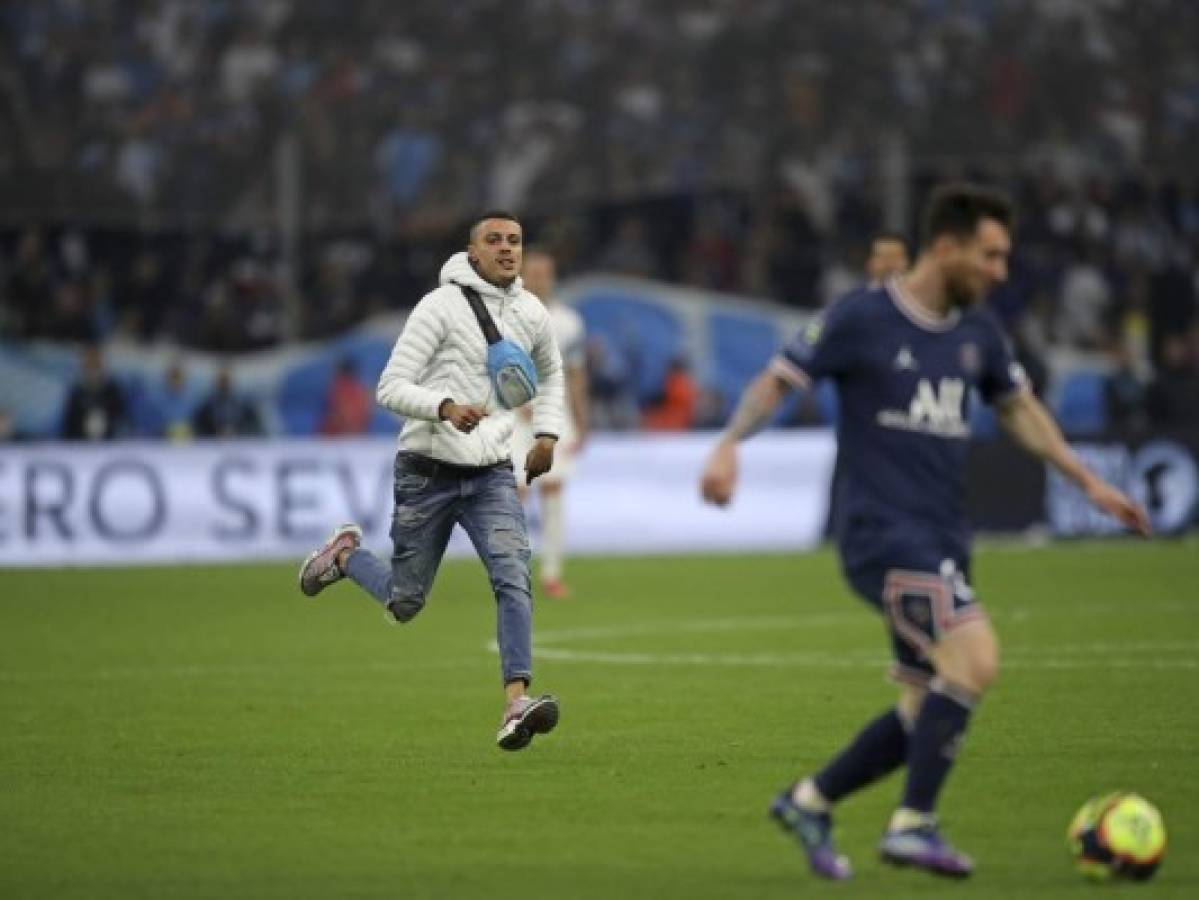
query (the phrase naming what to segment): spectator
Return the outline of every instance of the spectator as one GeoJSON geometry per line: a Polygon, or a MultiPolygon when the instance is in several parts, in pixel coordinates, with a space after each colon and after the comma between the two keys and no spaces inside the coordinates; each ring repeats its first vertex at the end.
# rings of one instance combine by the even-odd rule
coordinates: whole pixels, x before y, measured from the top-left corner
{"type": "Polygon", "coordinates": [[[258,436],[263,432],[257,411],[251,403],[236,394],[231,371],[227,366],[220,369],[212,392],[196,411],[193,421],[194,430],[197,436],[209,438],[225,438],[258,436]]]}
{"type": "Polygon", "coordinates": [[[161,257],[148,248],[142,250],[135,258],[121,293],[121,304],[127,330],[143,342],[148,342],[161,333],[171,306],[171,287],[168,282],[161,257]]]}
{"type": "Polygon", "coordinates": [[[630,215],[620,221],[613,237],[601,253],[595,264],[596,268],[610,273],[630,275],[648,278],[657,276],[658,266],[651,249],[645,224],[640,217],[630,215]]]}
{"type": "Polygon", "coordinates": [[[634,428],[637,422],[637,414],[629,366],[621,354],[613,350],[603,338],[597,336],[587,341],[587,370],[589,374],[589,397],[590,425],[597,430],[626,430],[634,428]]]}
{"type": "Polygon", "coordinates": [[[716,209],[700,212],[694,231],[682,254],[682,273],[684,282],[699,287],[722,291],[731,291],[737,287],[736,281],[738,264],[737,247],[721,214],[716,209]]]}
{"type": "Polygon", "coordinates": [[[1199,299],[1196,295],[1199,284],[1199,268],[1193,265],[1184,265],[1183,259],[1174,259],[1155,273],[1150,280],[1148,306],[1151,352],[1155,362],[1164,357],[1164,346],[1170,336],[1183,333],[1190,329],[1199,318],[1199,299]]]}
{"type": "Polygon", "coordinates": [[[171,364],[166,371],[162,383],[148,394],[142,429],[150,436],[180,442],[190,440],[193,435],[192,421],[198,400],[188,384],[186,372],[182,363],[177,361],[171,364]]]}
{"type": "Polygon", "coordinates": [[[9,320],[6,330],[20,337],[43,336],[47,331],[54,287],[52,266],[45,249],[45,237],[38,228],[28,227],[20,234],[15,255],[5,285],[5,303],[9,320]]]}
{"type": "Polygon", "coordinates": [[[642,419],[642,424],[645,429],[655,431],[684,431],[693,428],[699,394],[699,389],[689,370],[686,362],[680,358],[675,358],[670,364],[664,382],[661,400],[647,409],[642,419]]]}
{"type": "Polygon", "coordinates": [[[339,365],[330,387],[326,403],[325,414],[318,431],[324,436],[341,436],[367,433],[373,409],[373,395],[357,376],[353,360],[345,359],[339,365]]]}
{"type": "Polygon", "coordinates": [[[80,276],[59,281],[53,292],[47,336],[60,341],[79,342],[90,342],[101,338],[99,325],[94,304],[95,296],[92,285],[80,276]]]}
{"type": "Polygon", "coordinates": [[[1140,430],[1146,423],[1145,402],[1146,388],[1136,373],[1132,354],[1124,344],[1118,343],[1113,346],[1112,352],[1115,368],[1106,377],[1104,387],[1104,399],[1107,411],[1107,421],[1112,428],[1118,431],[1140,430]]]}
{"type": "Polygon", "coordinates": [[[1149,314],[1149,275],[1142,270],[1136,270],[1128,274],[1123,292],[1122,301],[1114,312],[1114,318],[1111,328],[1111,336],[1114,344],[1118,345],[1117,358],[1123,362],[1126,355],[1129,368],[1141,383],[1147,381],[1152,373],[1151,350],[1152,324],[1149,314]]]}
{"type": "Polygon", "coordinates": [[[6,409],[0,408],[0,444],[20,442],[28,440],[29,436],[20,431],[17,427],[15,419],[10,411],[6,409]]]}
{"type": "Polygon", "coordinates": [[[1064,275],[1060,295],[1060,305],[1056,325],[1057,338],[1072,347],[1082,349],[1097,349],[1106,343],[1105,325],[1109,319],[1112,302],[1112,291],[1108,279],[1098,264],[1098,249],[1088,244],[1083,254],[1068,267],[1064,275]]]}
{"type": "Polygon", "coordinates": [[[128,433],[127,400],[120,386],[106,372],[102,352],[98,346],[88,346],[80,353],[80,380],[71,388],[66,402],[61,431],[63,439],[92,441],[109,440],[123,436],[128,433]]]}
{"type": "Polygon", "coordinates": [[[1165,427],[1193,426],[1199,422],[1199,367],[1190,352],[1186,335],[1174,334],[1163,340],[1162,357],[1157,376],[1150,386],[1146,400],[1149,417],[1154,425],[1165,427]]]}

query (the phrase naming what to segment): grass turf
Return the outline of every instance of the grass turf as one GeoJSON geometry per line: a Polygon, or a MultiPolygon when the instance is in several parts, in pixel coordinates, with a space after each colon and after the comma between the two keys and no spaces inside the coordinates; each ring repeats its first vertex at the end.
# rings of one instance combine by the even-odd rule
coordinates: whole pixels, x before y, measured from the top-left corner
{"type": "MultiPolygon", "coordinates": [[[[22,897],[785,898],[832,895],[808,874],[799,851],[764,815],[771,795],[798,774],[813,768],[893,697],[882,677],[886,656],[881,623],[842,585],[831,553],[812,555],[573,561],[571,601],[538,601],[538,685],[562,696],[563,724],[524,753],[504,754],[492,745],[500,709],[497,658],[485,648],[495,623],[481,568],[475,561],[446,563],[427,610],[412,626],[388,627],[378,608],[346,583],[309,604],[297,594],[293,566],[0,572],[0,897],[22,897]]],[[[1199,548],[1193,543],[1059,545],[1042,550],[983,549],[974,579],[1003,639],[1006,667],[979,714],[942,806],[949,835],[979,859],[979,874],[964,886],[882,867],[873,846],[901,784],[895,777],[848,802],[839,813],[839,836],[858,873],[838,896],[1083,897],[1097,890],[1072,873],[1062,836],[1071,813],[1090,795],[1117,788],[1139,789],[1163,808],[1172,846],[1155,882],[1125,888],[1140,897],[1199,897],[1199,785],[1195,777],[1199,730],[1199,548]]]]}

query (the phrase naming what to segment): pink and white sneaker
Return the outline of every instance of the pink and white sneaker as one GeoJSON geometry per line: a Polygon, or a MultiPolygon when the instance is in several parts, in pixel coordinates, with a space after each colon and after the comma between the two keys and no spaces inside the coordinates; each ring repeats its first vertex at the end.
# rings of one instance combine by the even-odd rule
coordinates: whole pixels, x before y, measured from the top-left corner
{"type": "Polygon", "coordinates": [[[524,696],[509,703],[500,729],[497,735],[497,744],[502,750],[516,751],[528,746],[535,734],[544,734],[553,730],[559,720],[559,707],[557,699],[551,695],[545,694],[535,698],[524,696]]]}
{"type": "Polygon", "coordinates": [[[324,546],[310,554],[301,566],[299,573],[299,588],[306,596],[313,597],[320,593],[323,589],[345,577],[337,563],[337,557],[344,550],[356,550],[361,544],[363,534],[360,527],[352,523],[342,525],[336,528],[324,546]]]}

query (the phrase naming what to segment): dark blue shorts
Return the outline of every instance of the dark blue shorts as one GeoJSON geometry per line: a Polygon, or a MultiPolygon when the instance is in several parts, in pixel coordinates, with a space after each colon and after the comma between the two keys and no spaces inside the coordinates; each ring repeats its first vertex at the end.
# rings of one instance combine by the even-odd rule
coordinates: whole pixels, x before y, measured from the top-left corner
{"type": "Polygon", "coordinates": [[[855,591],[883,614],[890,634],[895,661],[890,675],[896,681],[925,686],[936,673],[927,655],[928,649],[951,630],[965,622],[985,617],[985,612],[977,601],[968,580],[969,559],[942,556],[934,551],[908,550],[871,563],[845,569],[845,575],[855,591]]]}

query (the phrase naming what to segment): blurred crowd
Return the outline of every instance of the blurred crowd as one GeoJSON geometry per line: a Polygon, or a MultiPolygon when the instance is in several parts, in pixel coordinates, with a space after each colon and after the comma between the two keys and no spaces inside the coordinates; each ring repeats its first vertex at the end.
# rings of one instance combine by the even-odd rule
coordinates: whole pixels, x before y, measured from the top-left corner
{"type": "MultiPolygon", "coordinates": [[[[387,0],[6,0],[0,17],[0,337],[98,342],[117,336],[233,353],[337,334],[376,311],[408,307],[433,284],[442,261],[462,243],[462,221],[481,207],[508,206],[523,215],[530,236],[553,251],[565,276],[601,271],[656,278],[813,308],[825,304],[860,278],[863,249],[882,227],[895,227],[894,199],[908,194],[907,218],[933,180],[965,175],[1003,185],[1017,196],[1020,224],[1012,281],[992,299],[1034,373],[1059,351],[1104,354],[1116,374],[1108,392],[1114,420],[1137,424],[1185,388],[1154,389],[1174,372],[1183,386],[1199,367],[1199,176],[1192,158],[1199,131],[1199,4],[1185,0],[819,0],[549,0],[392,3],[387,0]]],[[[596,358],[593,379],[602,393],[619,380],[622,362],[596,358]]]]}
{"type": "Polygon", "coordinates": [[[284,135],[294,136],[304,174],[304,215],[308,228],[374,221],[384,227],[427,228],[481,206],[530,207],[686,193],[715,188],[756,191],[785,188],[801,195],[817,231],[832,231],[836,190],[876,178],[881,147],[898,139],[914,159],[966,158],[1006,167],[1053,160],[1075,180],[1095,170],[1193,171],[1189,156],[1199,137],[1199,73],[1194,54],[1199,10],[1191,0],[661,0],[550,0],[393,3],[388,0],[87,0],[9,0],[1,6],[0,109],[8,136],[0,153],[0,187],[17,209],[111,217],[136,209],[149,221],[218,223],[270,207],[276,198],[270,163],[284,135]]]}
{"type": "MultiPolygon", "coordinates": [[[[297,339],[324,339],[343,332],[373,312],[408,308],[435,283],[439,266],[462,240],[462,226],[416,241],[386,243],[367,232],[308,237],[299,273],[292,279],[269,231],[235,237],[30,226],[0,235],[0,338],[98,342],[117,336],[148,343],[166,340],[186,347],[228,353],[275,347],[297,339]]],[[[1038,386],[1045,385],[1053,356],[1065,352],[1101,356],[1121,374],[1111,419],[1136,423],[1149,414],[1151,383],[1170,372],[1199,371],[1199,194],[1172,181],[1092,178],[1073,186],[1045,172],[1003,184],[1016,194],[1020,215],[1011,279],[990,298],[1038,386]]],[[[878,197],[849,194],[834,196],[834,206],[847,220],[854,209],[862,222],[820,240],[804,217],[733,194],[678,196],[527,220],[530,235],[553,252],[567,275],[597,271],[660,279],[712,290],[764,296],[799,307],[820,308],[863,279],[863,256],[880,221],[878,197]]],[[[611,392],[631,361],[606,359],[596,348],[597,390],[611,392]]]]}

